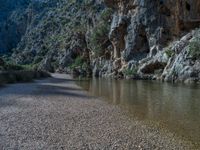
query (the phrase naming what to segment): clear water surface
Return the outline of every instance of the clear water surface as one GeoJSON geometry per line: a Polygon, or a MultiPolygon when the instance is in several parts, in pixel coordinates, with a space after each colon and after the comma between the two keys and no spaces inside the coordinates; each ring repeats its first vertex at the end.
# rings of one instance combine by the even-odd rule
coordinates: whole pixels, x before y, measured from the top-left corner
{"type": "Polygon", "coordinates": [[[110,103],[120,106],[128,112],[127,116],[128,115],[132,116],[137,119],[149,122],[154,122],[165,128],[171,132],[175,133],[179,136],[191,141],[196,145],[200,146],[200,85],[186,85],[180,84],[162,83],[150,81],[119,80],[108,79],[104,79],[100,78],[98,79],[92,78],[94,79],[78,79],[77,84],[89,92],[90,95],[102,98],[110,103]]]}

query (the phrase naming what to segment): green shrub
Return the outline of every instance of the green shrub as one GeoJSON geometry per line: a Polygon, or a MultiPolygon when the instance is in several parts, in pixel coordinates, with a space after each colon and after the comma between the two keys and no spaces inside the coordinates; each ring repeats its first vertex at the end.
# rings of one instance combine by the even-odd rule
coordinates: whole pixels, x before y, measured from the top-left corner
{"type": "Polygon", "coordinates": [[[102,56],[100,55],[104,53],[101,51],[102,49],[102,45],[105,40],[108,39],[109,27],[109,25],[103,22],[102,22],[98,24],[94,29],[90,37],[90,46],[94,52],[95,52],[96,56],[102,56]]]}
{"type": "Polygon", "coordinates": [[[69,67],[72,69],[76,68],[77,67],[82,67],[82,66],[84,62],[82,58],[83,57],[78,56],[75,60],[74,63],[69,67]]]}
{"type": "Polygon", "coordinates": [[[40,63],[35,63],[37,64],[32,64],[22,65],[24,71],[25,70],[37,70],[38,67],[40,63]]]}
{"type": "Polygon", "coordinates": [[[9,62],[5,64],[4,69],[7,70],[23,70],[24,69],[23,66],[19,65],[9,62]]]}
{"type": "Polygon", "coordinates": [[[97,57],[102,55],[103,53],[104,55],[103,48],[103,44],[107,39],[108,41],[108,35],[110,28],[110,24],[109,19],[111,19],[112,11],[112,9],[108,9],[110,8],[106,9],[102,12],[97,25],[96,26],[93,30],[90,37],[89,42],[89,46],[95,53],[95,54],[97,57]]]}
{"type": "Polygon", "coordinates": [[[114,11],[110,8],[108,8],[104,10],[101,15],[101,19],[105,20],[103,21],[107,21],[112,18],[111,17],[111,16],[113,12],[114,11]]]}
{"type": "Polygon", "coordinates": [[[189,47],[189,56],[190,54],[193,59],[200,59],[200,38],[198,37],[196,38],[192,41],[190,42],[189,47]]]}
{"type": "Polygon", "coordinates": [[[126,68],[123,72],[124,75],[129,76],[137,74],[137,70],[139,69],[136,68],[130,69],[126,68]]]}
{"type": "Polygon", "coordinates": [[[167,49],[165,52],[168,57],[172,57],[174,55],[174,51],[171,49],[167,49]]]}

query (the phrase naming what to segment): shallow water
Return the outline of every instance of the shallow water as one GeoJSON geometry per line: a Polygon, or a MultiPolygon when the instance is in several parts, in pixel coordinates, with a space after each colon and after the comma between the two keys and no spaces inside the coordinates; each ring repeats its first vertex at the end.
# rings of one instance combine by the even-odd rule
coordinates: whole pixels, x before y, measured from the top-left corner
{"type": "Polygon", "coordinates": [[[102,98],[110,103],[120,106],[127,111],[129,115],[140,120],[149,122],[153,122],[166,129],[173,133],[177,134],[185,139],[189,140],[197,146],[200,146],[200,85],[187,85],[177,84],[163,83],[148,81],[119,80],[105,79],[77,79],[77,84],[89,92],[90,95],[102,98]]]}

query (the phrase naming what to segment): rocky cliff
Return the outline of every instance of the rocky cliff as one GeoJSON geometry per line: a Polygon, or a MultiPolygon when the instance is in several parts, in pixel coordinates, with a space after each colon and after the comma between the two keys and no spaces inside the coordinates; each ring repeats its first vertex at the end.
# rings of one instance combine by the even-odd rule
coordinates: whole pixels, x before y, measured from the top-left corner
{"type": "Polygon", "coordinates": [[[109,42],[107,35],[109,31],[109,19],[111,22],[111,10],[105,7],[105,6],[101,1],[97,0],[90,0],[86,1],[78,0],[73,0],[69,1],[65,0],[56,1],[49,0],[45,1],[41,1],[37,3],[31,3],[27,11],[31,13],[31,17],[30,22],[24,35],[21,39],[17,46],[13,51],[12,59],[18,64],[35,64],[38,68],[50,71],[61,70],[66,70],[71,67],[79,66],[79,64],[84,63],[87,68],[89,68],[90,58],[90,54],[94,54],[101,53],[102,48],[101,47],[105,45],[109,42]],[[80,60],[82,62],[73,65],[80,60]],[[102,45],[99,43],[101,42],[105,43],[102,45]]]}
{"type": "Polygon", "coordinates": [[[30,2],[30,0],[0,0],[0,53],[9,51],[13,48],[15,48],[20,41],[21,38],[24,34],[25,33],[28,20],[28,17],[26,12],[25,11],[25,10],[28,6],[30,2]]]}
{"type": "Polygon", "coordinates": [[[110,37],[114,47],[114,57],[121,57],[121,51],[125,61],[134,60],[139,60],[144,58],[147,54],[152,53],[151,51],[152,47],[156,46],[162,48],[166,46],[169,42],[173,40],[177,37],[199,26],[200,22],[200,2],[194,0],[186,1],[160,0],[131,0],[127,1],[113,0],[114,1],[104,0],[109,6],[115,9],[115,12],[112,24],[111,26],[110,37]]]}
{"type": "MultiPolygon", "coordinates": [[[[200,24],[200,2],[195,0],[178,0],[176,1],[168,0],[89,0],[85,1],[81,0],[45,0],[43,1],[32,1],[28,3],[20,9],[22,13],[19,14],[22,18],[17,27],[9,27],[15,32],[11,32],[14,36],[7,39],[11,44],[6,44],[0,40],[6,49],[13,49],[12,60],[18,64],[28,64],[35,65],[37,68],[50,71],[64,71],[68,72],[71,70],[76,74],[86,74],[103,77],[125,78],[144,79],[158,79],[168,81],[178,81],[199,82],[200,76],[200,68],[198,67],[200,62],[200,34],[198,29],[200,24]],[[15,35],[16,30],[19,34],[15,35]]],[[[8,31],[4,32],[1,29],[0,35],[10,35],[8,31]]]]}
{"type": "MultiPolygon", "coordinates": [[[[194,45],[192,41],[196,41],[197,48],[195,53],[199,53],[200,49],[198,49],[200,44],[198,40],[200,35],[196,34],[194,35],[195,30],[187,35],[186,34],[200,25],[200,2],[193,0],[183,0],[179,1],[165,0],[125,0],[104,0],[108,7],[114,9],[114,13],[110,31],[109,38],[113,46],[113,57],[112,68],[116,71],[110,76],[131,76],[132,78],[151,79],[160,79],[168,81],[184,80],[188,79],[189,80],[195,81],[199,80],[200,74],[200,68],[198,67],[199,61],[199,56],[192,60],[191,52],[195,49],[190,45],[194,45]],[[183,36],[184,36],[180,41],[176,40],[183,36]],[[172,41],[178,41],[171,44],[172,41]]],[[[108,73],[102,72],[107,76],[108,76],[108,73]]]]}

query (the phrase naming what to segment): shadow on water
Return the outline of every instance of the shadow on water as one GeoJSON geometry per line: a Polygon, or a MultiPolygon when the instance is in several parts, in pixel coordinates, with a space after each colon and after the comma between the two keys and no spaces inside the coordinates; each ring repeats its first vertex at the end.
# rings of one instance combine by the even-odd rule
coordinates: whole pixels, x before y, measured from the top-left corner
{"type": "Polygon", "coordinates": [[[103,97],[107,101],[110,103],[115,104],[120,106],[127,111],[129,115],[140,120],[149,121],[159,123],[163,127],[169,129],[170,131],[190,140],[194,143],[200,146],[200,86],[196,85],[187,85],[177,84],[163,83],[148,81],[137,81],[123,80],[101,79],[92,79],[90,80],[85,80],[83,83],[83,80],[77,81],[76,83],[86,90],[93,96],[103,97]]]}

